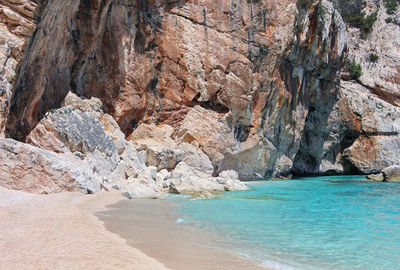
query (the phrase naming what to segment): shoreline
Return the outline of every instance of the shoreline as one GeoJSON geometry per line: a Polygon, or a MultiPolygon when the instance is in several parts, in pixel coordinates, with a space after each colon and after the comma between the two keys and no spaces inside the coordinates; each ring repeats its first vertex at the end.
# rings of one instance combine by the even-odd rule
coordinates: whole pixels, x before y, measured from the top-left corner
{"type": "Polygon", "coordinates": [[[184,218],[177,213],[176,203],[168,200],[160,199],[151,200],[149,199],[135,199],[131,200],[125,200],[109,206],[108,210],[95,213],[105,225],[106,229],[127,240],[127,244],[139,249],[146,254],[156,259],[168,267],[175,270],[196,270],[200,269],[215,270],[225,269],[236,270],[264,270],[273,269],[257,260],[238,254],[229,248],[221,237],[218,232],[200,228],[185,223],[184,218]]]}
{"type": "Polygon", "coordinates": [[[80,193],[61,193],[46,195],[31,194],[19,191],[5,189],[0,187],[0,224],[2,231],[0,238],[0,269],[144,269],[164,270],[168,268],[153,258],[148,256],[141,251],[127,244],[126,240],[106,229],[104,224],[94,213],[107,210],[107,205],[113,204],[123,200],[119,193],[109,192],[103,192],[92,195],[87,195],[80,193]]]}

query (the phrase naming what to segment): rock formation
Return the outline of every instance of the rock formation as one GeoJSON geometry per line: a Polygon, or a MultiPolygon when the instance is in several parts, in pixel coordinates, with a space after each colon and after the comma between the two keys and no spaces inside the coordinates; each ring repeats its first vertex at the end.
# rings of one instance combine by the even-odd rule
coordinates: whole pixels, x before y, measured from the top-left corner
{"type": "Polygon", "coordinates": [[[28,43],[30,38],[36,27],[35,20],[35,15],[38,8],[38,0],[5,0],[0,2],[0,136],[4,135],[4,130],[8,112],[9,101],[11,97],[13,84],[15,80],[17,66],[19,62],[24,57],[26,44],[28,43]]]}
{"type": "Polygon", "coordinates": [[[64,191],[76,191],[81,190],[88,193],[96,192],[100,190],[101,177],[93,171],[93,169],[83,164],[72,159],[65,158],[53,152],[45,150],[26,144],[9,139],[0,139],[0,186],[13,189],[22,190],[29,192],[46,194],[64,191]]]}
{"type": "MultiPolygon", "coordinates": [[[[180,131],[181,122],[198,106],[208,111],[209,119],[216,119],[225,133],[220,135],[226,143],[222,151],[212,148],[216,141],[202,147],[213,163],[216,174],[227,169],[234,169],[240,172],[241,177],[249,178],[288,175],[292,167],[309,109],[320,97],[334,95],[338,76],[346,51],[345,27],[339,15],[328,2],[324,1],[325,17],[321,16],[322,5],[315,1],[244,2],[210,1],[200,4],[195,1],[157,2],[144,2],[104,1],[90,1],[85,4],[75,0],[48,3],[44,8],[42,19],[32,40],[29,54],[23,61],[15,86],[7,127],[7,135],[20,140],[25,140],[27,135],[48,110],[58,108],[69,91],[88,97],[96,96],[103,101],[105,111],[114,117],[127,136],[142,122],[165,123],[180,131]],[[249,164],[248,159],[257,161],[249,164]]],[[[208,134],[216,134],[212,125],[208,125],[208,134]]]]}
{"type": "Polygon", "coordinates": [[[307,122],[300,149],[296,159],[294,171],[301,174],[323,174],[358,173],[367,174],[380,172],[386,167],[400,164],[399,153],[400,137],[399,106],[400,88],[399,66],[400,28],[395,18],[400,16],[400,9],[395,10],[393,14],[388,14],[384,1],[359,1],[334,1],[345,17],[360,14],[364,11],[371,16],[376,12],[376,20],[370,28],[367,36],[363,38],[361,30],[348,23],[349,43],[348,41],[349,50],[348,63],[342,74],[338,97],[331,111],[324,115],[319,110],[315,111],[307,117],[307,122]],[[352,77],[351,63],[359,64],[360,72],[359,77],[352,77]],[[324,121],[320,119],[329,119],[324,121]]]}
{"type": "Polygon", "coordinates": [[[189,193],[204,189],[214,191],[246,188],[236,179],[288,178],[293,174],[316,174],[379,173],[386,167],[399,164],[400,142],[399,75],[400,45],[399,8],[388,12],[383,1],[359,1],[293,0],[269,1],[209,0],[205,1],[185,0],[167,1],[87,0],[53,1],[5,0],[0,3],[0,29],[6,38],[0,41],[1,51],[0,128],[6,136],[55,153],[61,158],[80,162],[100,177],[96,184],[108,189],[114,186],[123,190],[128,197],[165,191],[189,193]]]}
{"type": "Polygon", "coordinates": [[[46,193],[81,190],[90,193],[114,188],[120,190],[129,198],[139,196],[143,197],[156,196],[161,193],[170,191],[187,194],[200,195],[204,192],[216,192],[248,189],[245,185],[239,181],[237,173],[233,171],[224,171],[217,177],[212,176],[213,168],[209,159],[201,150],[188,143],[175,144],[171,137],[172,133],[167,131],[173,127],[160,128],[155,126],[136,129],[136,133],[144,129],[146,138],[128,142],[113,118],[102,111],[102,102],[95,98],[83,100],[70,92],[63,103],[64,107],[48,112],[45,116],[27,136],[27,144],[10,139],[0,139],[0,185],[8,188],[19,189],[37,193],[46,193]]]}

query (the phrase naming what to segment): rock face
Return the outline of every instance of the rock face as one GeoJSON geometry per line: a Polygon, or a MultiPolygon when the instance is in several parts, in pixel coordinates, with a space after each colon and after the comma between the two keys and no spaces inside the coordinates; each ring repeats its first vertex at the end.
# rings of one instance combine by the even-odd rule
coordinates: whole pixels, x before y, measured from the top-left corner
{"type": "Polygon", "coordinates": [[[4,0],[0,2],[0,136],[4,136],[4,130],[8,113],[8,108],[11,97],[13,84],[15,79],[17,66],[25,52],[25,46],[36,27],[34,18],[38,7],[38,1],[32,0],[4,0]]]}
{"type": "Polygon", "coordinates": [[[388,167],[383,170],[384,178],[385,181],[400,181],[400,166],[394,166],[396,165],[388,167]]]}
{"type": "Polygon", "coordinates": [[[40,193],[45,194],[66,191],[77,191],[79,190],[90,193],[99,191],[102,178],[83,164],[60,156],[53,152],[45,150],[26,144],[9,139],[0,139],[0,186],[12,189],[22,190],[35,193],[40,193]]]}
{"type": "MultiPolygon", "coordinates": [[[[328,2],[323,1],[324,15],[318,1],[252,1],[231,2],[224,0],[199,2],[193,1],[126,2],[122,1],[88,1],[84,3],[73,1],[53,1],[44,6],[42,19],[30,47],[30,53],[23,62],[15,86],[7,128],[7,135],[22,141],[49,109],[58,108],[69,91],[88,97],[95,96],[101,99],[105,105],[105,111],[113,116],[127,135],[141,122],[166,123],[179,130],[182,120],[198,106],[208,111],[211,116],[205,119],[218,121],[228,148],[211,152],[209,144],[202,147],[215,166],[215,173],[228,169],[238,170],[242,177],[254,178],[289,174],[298,149],[306,117],[310,108],[316,107],[320,98],[334,96],[338,76],[345,54],[345,27],[339,15],[328,2]],[[253,165],[248,163],[248,159],[257,160],[253,165]],[[46,80],[38,74],[46,74],[46,80]]],[[[323,104],[323,110],[329,110],[329,104],[323,104]]],[[[212,135],[216,131],[209,125],[212,129],[206,132],[212,135]]]]}
{"type": "Polygon", "coordinates": [[[135,194],[134,185],[144,194],[168,189],[181,193],[196,185],[216,191],[234,188],[237,180],[221,173],[231,170],[237,171],[240,178],[288,177],[292,174],[315,174],[378,173],[387,166],[399,165],[399,99],[400,45],[399,9],[388,14],[383,1],[367,0],[364,6],[359,1],[293,0],[269,1],[188,0],[166,1],[89,0],[41,1],[39,9],[35,1],[2,1],[0,12],[8,35],[22,35],[22,29],[34,29],[33,14],[38,10],[37,27],[25,52],[17,59],[4,66],[11,71],[5,80],[8,90],[13,84],[13,93],[8,107],[9,90],[0,104],[0,126],[9,107],[5,132],[7,136],[81,161],[93,168],[113,186],[118,184],[130,194],[135,194]],[[350,16],[363,11],[377,20],[372,25],[355,28],[350,16]],[[31,11],[17,23],[12,24],[13,12],[24,14],[24,9],[31,11]],[[14,69],[21,58],[17,74],[14,69]],[[361,74],[355,74],[357,68],[363,69],[361,74]],[[201,185],[199,179],[208,180],[201,185]]]}
{"type": "Polygon", "coordinates": [[[50,113],[46,117],[42,119],[32,132],[28,135],[27,142],[38,147],[58,153],[73,153],[78,156],[81,156],[93,163],[101,175],[107,175],[115,169],[120,160],[117,149],[111,137],[105,133],[101,124],[91,113],[85,113],[79,110],[75,110],[72,106],[67,106],[50,113]]]}
{"type": "Polygon", "coordinates": [[[367,14],[377,13],[377,19],[371,27],[370,32],[365,38],[361,38],[361,31],[349,24],[349,59],[340,83],[339,95],[328,115],[316,110],[308,116],[306,126],[301,145],[294,167],[294,171],[299,174],[314,174],[361,173],[365,174],[378,173],[386,167],[393,165],[400,165],[399,152],[400,139],[399,132],[400,125],[399,94],[399,69],[400,28],[394,18],[399,17],[399,7],[392,15],[388,14],[383,1],[368,1],[363,5],[359,5],[362,1],[335,1],[345,18],[351,14],[356,14],[363,11],[367,14]],[[351,78],[351,71],[348,64],[354,62],[361,65],[362,75],[358,79],[351,78]]]}
{"type": "Polygon", "coordinates": [[[135,127],[135,123],[148,119],[152,119],[173,124],[184,116],[187,108],[197,103],[216,110],[234,111],[240,124],[251,126],[251,114],[247,113],[247,108],[255,97],[265,74],[272,72],[277,57],[276,53],[282,52],[291,36],[295,7],[295,0],[274,2],[264,1],[230,3],[226,0],[198,2],[194,1],[106,1],[94,0],[82,2],[78,0],[66,1],[49,1],[43,8],[41,21],[30,47],[30,53],[24,61],[16,81],[7,132],[9,136],[23,140],[48,110],[59,107],[69,90],[87,97],[96,96],[102,100],[106,107],[127,134],[135,127]],[[39,74],[46,74],[47,81],[39,74]]]}

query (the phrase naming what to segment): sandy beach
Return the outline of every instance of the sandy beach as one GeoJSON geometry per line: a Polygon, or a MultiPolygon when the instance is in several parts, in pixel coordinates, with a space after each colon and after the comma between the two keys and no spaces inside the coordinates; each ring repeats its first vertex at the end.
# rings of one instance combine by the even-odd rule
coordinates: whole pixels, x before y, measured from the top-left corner
{"type": "Polygon", "coordinates": [[[127,244],[125,240],[118,236],[107,231],[100,220],[92,214],[105,209],[105,206],[120,201],[122,195],[114,193],[100,193],[93,195],[86,195],[79,193],[64,193],[48,195],[36,195],[0,188],[0,225],[1,229],[0,240],[0,269],[137,269],[161,269],[167,269],[164,265],[127,244]]]}
{"type": "Polygon", "coordinates": [[[262,269],[258,265],[251,261],[214,249],[214,243],[208,238],[208,234],[204,235],[195,230],[175,226],[175,212],[170,210],[170,205],[164,201],[154,200],[124,200],[120,194],[111,192],[102,192],[92,195],[87,195],[80,193],[62,193],[47,195],[38,195],[0,188],[0,224],[1,228],[0,241],[0,269],[133,269],[138,270],[179,269],[262,269]],[[132,206],[140,210],[142,214],[134,215],[130,214],[132,206]],[[119,205],[123,207],[114,215],[113,209],[119,205]],[[194,242],[202,243],[207,246],[197,246],[194,242]],[[198,241],[203,237],[207,242],[198,241]]]}
{"type": "Polygon", "coordinates": [[[128,244],[139,249],[148,255],[155,258],[168,267],[175,270],[252,270],[266,270],[270,268],[260,266],[261,262],[239,255],[231,250],[232,248],[217,231],[202,228],[184,224],[180,218],[176,204],[170,200],[159,199],[155,200],[143,199],[134,199],[132,200],[124,200],[112,205],[108,206],[109,210],[96,213],[96,215],[104,222],[106,229],[126,239],[128,244]]]}

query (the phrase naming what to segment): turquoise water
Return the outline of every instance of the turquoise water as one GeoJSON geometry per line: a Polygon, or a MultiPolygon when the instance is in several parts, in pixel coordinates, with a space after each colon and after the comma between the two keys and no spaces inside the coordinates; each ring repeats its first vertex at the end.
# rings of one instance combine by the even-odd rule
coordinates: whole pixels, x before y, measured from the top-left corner
{"type": "Polygon", "coordinates": [[[224,240],[224,246],[237,253],[262,261],[264,266],[281,269],[400,269],[400,183],[377,183],[356,181],[364,178],[359,176],[342,176],[340,177],[325,177],[303,178],[291,181],[271,181],[252,183],[250,191],[225,193],[212,199],[179,200],[179,222],[218,231],[224,240]]]}

